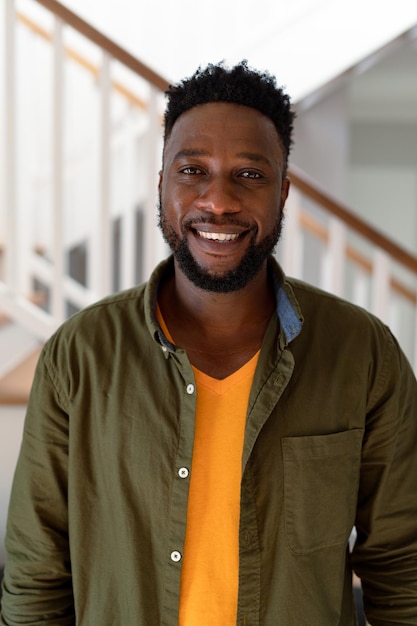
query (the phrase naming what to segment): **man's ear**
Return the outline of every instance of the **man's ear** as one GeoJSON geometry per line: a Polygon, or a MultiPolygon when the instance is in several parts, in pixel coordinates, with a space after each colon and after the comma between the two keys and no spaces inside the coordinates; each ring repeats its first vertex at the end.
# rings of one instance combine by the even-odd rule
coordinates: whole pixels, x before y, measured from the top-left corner
{"type": "Polygon", "coordinates": [[[159,172],[159,176],[158,187],[159,195],[161,194],[162,184],[163,175],[163,171],[162,168],[159,172]]]}
{"type": "Polygon", "coordinates": [[[288,196],[289,191],[291,183],[290,179],[286,176],[283,180],[281,191],[281,209],[283,209],[288,196]]]}

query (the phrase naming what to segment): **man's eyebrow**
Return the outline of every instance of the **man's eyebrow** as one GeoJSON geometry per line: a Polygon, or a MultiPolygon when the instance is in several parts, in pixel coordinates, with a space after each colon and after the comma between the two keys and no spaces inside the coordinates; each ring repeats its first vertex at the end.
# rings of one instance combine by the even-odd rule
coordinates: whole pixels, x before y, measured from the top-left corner
{"type": "MultiPolygon", "coordinates": [[[[189,158],[205,156],[209,156],[209,152],[205,150],[194,148],[188,148],[182,149],[175,154],[174,160],[180,160],[184,158],[189,158]]],[[[258,163],[262,163],[270,165],[270,160],[262,154],[256,152],[252,152],[244,151],[236,154],[237,158],[243,159],[251,161],[258,163]]]]}
{"type": "Polygon", "coordinates": [[[207,156],[208,152],[204,150],[191,148],[189,149],[183,149],[177,152],[174,157],[174,160],[180,160],[184,158],[207,156]]]}
{"type": "Polygon", "coordinates": [[[270,161],[268,158],[261,154],[256,152],[250,152],[244,151],[246,152],[241,152],[236,155],[237,157],[259,163],[263,163],[269,165],[270,165],[270,161]]]}

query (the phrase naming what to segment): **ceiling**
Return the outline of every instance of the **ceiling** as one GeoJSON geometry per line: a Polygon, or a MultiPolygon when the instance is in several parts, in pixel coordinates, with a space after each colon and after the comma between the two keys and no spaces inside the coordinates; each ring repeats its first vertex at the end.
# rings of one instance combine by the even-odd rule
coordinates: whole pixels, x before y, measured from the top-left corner
{"type": "Polygon", "coordinates": [[[368,69],[352,78],[349,87],[350,111],[352,119],[360,121],[365,120],[405,122],[417,122],[417,28],[415,28],[395,46],[378,60],[368,69]]]}
{"type": "Polygon", "coordinates": [[[355,122],[368,122],[417,123],[417,25],[416,25],[349,68],[326,84],[313,91],[296,103],[297,109],[300,113],[316,105],[325,98],[340,89],[344,89],[348,100],[349,118],[355,122]]]}
{"type": "Polygon", "coordinates": [[[231,64],[245,57],[252,66],[271,71],[296,102],[343,74],[347,68],[355,66],[412,27],[417,24],[417,0],[397,0],[393,3],[383,3],[379,0],[266,0],[242,0],[238,4],[214,0],[209,5],[198,3],[180,5],[169,0],[154,0],[150,3],[139,3],[135,0],[120,0],[116,3],[92,0],[61,0],[72,10],[78,13],[168,79],[175,81],[194,72],[198,65],[223,60],[231,64]]]}

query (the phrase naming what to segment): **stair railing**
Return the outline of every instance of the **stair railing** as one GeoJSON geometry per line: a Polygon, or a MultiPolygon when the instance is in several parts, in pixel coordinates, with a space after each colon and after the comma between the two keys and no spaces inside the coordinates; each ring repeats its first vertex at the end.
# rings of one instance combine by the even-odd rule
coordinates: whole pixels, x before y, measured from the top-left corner
{"type": "MultiPolygon", "coordinates": [[[[7,103],[5,114],[6,155],[4,235],[2,242],[6,264],[5,276],[0,283],[0,308],[45,340],[72,310],[79,309],[116,288],[124,288],[146,279],[154,265],[167,252],[156,228],[156,186],[161,147],[162,94],[168,82],[55,0],[25,0],[30,3],[41,5],[52,17],[53,28],[47,28],[17,9],[17,0],[6,0],[5,20],[6,26],[5,66],[7,103]],[[18,62],[16,55],[16,30],[23,27],[32,32],[33,36],[53,46],[52,133],[52,166],[34,176],[36,190],[47,181],[53,198],[53,228],[46,246],[31,235],[27,228],[34,190],[25,193],[26,206],[22,200],[21,183],[22,153],[19,133],[18,62]],[[98,167],[95,217],[78,237],[86,258],[83,279],[68,270],[68,249],[76,250],[77,237],[68,243],[66,231],[72,227],[67,197],[83,187],[77,159],[69,162],[64,136],[68,133],[65,70],[69,62],[77,64],[91,75],[97,93],[99,125],[96,152],[98,167]],[[72,42],[66,42],[64,31],[76,32],[99,49],[93,61],[72,42]],[[111,69],[116,63],[142,81],[140,89],[136,89],[129,77],[115,78],[111,69]],[[126,103],[126,114],[114,120],[110,111],[115,97],[126,103]],[[127,150],[123,164],[118,170],[115,155],[121,146],[127,150]],[[128,209],[117,212],[114,207],[122,194],[128,209]],[[135,257],[137,266],[138,246],[142,261],[139,273],[133,270],[135,257]],[[33,303],[35,285],[42,286],[33,303]],[[112,278],[117,265],[120,281],[112,278]],[[46,287],[48,303],[41,300],[46,287]],[[118,180],[121,176],[126,183],[122,186],[118,180]],[[127,191],[134,184],[134,192],[127,191]]],[[[392,327],[417,370],[417,335],[416,310],[417,258],[330,197],[295,167],[290,167],[292,186],[286,210],[286,224],[278,255],[287,273],[314,283],[373,311],[392,327]]]]}
{"type": "Polygon", "coordinates": [[[286,209],[286,225],[279,255],[287,273],[315,284],[328,291],[345,298],[371,311],[390,326],[417,372],[417,257],[329,195],[304,173],[292,166],[289,176],[293,185],[286,209]]]}
{"type": "Polygon", "coordinates": [[[3,251],[3,277],[0,285],[1,309],[44,339],[66,318],[69,313],[113,291],[113,266],[118,263],[121,276],[117,286],[125,287],[148,276],[151,268],[165,255],[165,245],[155,238],[157,177],[160,160],[162,95],[168,83],[155,72],[58,2],[54,0],[32,0],[26,3],[26,10],[35,4],[43,7],[51,18],[52,28],[47,28],[19,9],[24,3],[13,0],[5,0],[4,11],[6,40],[4,61],[6,104],[5,109],[4,200],[0,215],[0,245],[3,251]],[[68,66],[73,61],[90,73],[96,84],[98,124],[94,147],[98,170],[94,206],[84,208],[95,212],[95,219],[90,221],[87,235],[87,275],[84,281],[76,281],[71,275],[65,255],[69,246],[67,234],[69,220],[66,197],[69,175],[65,141],[68,134],[66,112],[68,105],[66,98],[68,66]],[[20,128],[22,121],[22,94],[19,90],[19,74],[22,54],[19,48],[18,34],[23,28],[39,40],[47,41],[52,51],[52,88],[50,98],[51,118],[50,167],[46,175],[38,163],[30,163],[24,153],[20,128]],[[130,175],[141,179],[138,190],[125,199],[129,206],[123,210],[123,223],[120,259],[114,259],[114,221],[121,216],[114,213],[111,183],[115,148],[120,132],[112,118],[111,110],[115,93],[127,102],[127,106],[141,112],[130,125],[131,136],[129,149],[133,155],[136,143],[141,142],[141,171],[130,175]],[[53,208],[47,225],[50,230],[48,243],[35,241],[28,225],[34,202],[33,186],[40,186],[45,175],[49,180],[49,190],[53,208]],[[65,36],[68,32],[77,34],[99,49],[98,60],[94,63],[74,46],[65,42],[65,36]],[[112,76],[115,65],[141,80],[138,96],[133,88],[112,76]],[[139,212],[140,250],[132,243],[138,227],[134,220],[139,212]],[[37,289],[44,292],[44,302],[39,305],[42,294],[32,296],[37,289]]]}

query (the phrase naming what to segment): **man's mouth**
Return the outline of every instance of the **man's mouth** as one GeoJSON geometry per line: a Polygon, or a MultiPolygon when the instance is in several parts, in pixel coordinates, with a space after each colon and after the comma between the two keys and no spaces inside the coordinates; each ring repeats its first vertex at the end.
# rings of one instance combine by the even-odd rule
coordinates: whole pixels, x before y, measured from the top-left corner
{"type": "Polygon", "coordinates": [[[229,233],[213,232],[209,232],[198,230],[194,231],[204,239],[219,242],[229,242],[237,240],[242,233],[229,233]]]}

